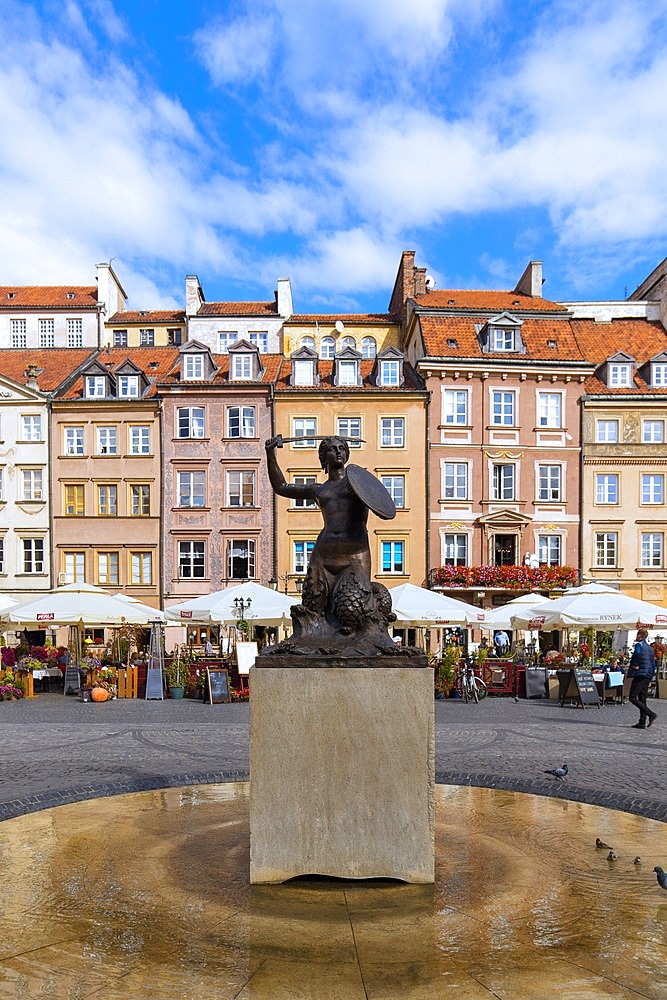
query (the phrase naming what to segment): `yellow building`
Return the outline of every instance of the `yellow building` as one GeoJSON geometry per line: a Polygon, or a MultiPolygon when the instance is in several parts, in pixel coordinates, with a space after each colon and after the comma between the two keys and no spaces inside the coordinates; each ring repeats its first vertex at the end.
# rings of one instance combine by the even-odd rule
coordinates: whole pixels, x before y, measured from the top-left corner
{"type": "Polygon", "coordinates": [[[187,340],[185,312],[181,310],[148,310],[128,311],[118,311],[105,321],[105,342],[109,347],[122,348],[179,346],[187,340]]]}

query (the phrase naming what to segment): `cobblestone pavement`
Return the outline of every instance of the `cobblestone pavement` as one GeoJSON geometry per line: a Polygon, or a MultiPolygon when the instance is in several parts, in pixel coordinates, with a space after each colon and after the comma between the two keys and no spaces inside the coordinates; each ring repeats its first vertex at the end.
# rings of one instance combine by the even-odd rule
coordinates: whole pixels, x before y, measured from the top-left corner
{"type": "MultiPolygon", "coordinates": [[[[248,704],[211,705],[189,700],[177,702],[119,700],[98,705],[55,694],[42,694],[35,699],[0,703],[0,820],[76,800],[157,787],[239,780],[248,778],[248,704]]],[[[649,731],[631,729],[639,714],[629,705],[582,709],[543,700],[519,701],[495,697],[471,706],[454,700],[436,702],[436,780],[444,783],[482,785],[560,797],[619,809],[667,822],[667,711],[658,700],[652,703],[660,717],[649,731]],[[545,774],[544,770],[567,763],[570,770],[564,782],[545,774]]]]}

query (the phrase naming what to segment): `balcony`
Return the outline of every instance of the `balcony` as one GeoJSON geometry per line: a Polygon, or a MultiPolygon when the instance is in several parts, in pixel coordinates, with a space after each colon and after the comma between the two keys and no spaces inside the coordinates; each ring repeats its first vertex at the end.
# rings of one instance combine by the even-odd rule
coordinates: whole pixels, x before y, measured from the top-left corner
{"type": "Polygon", "coordinates": [[[460,566],[446,565],[434,568],[429,573],[429,588],[451,588],[466,589],[475,587],[488,589],[493,588],[516,591],[545,591],[562,590],[568,587],[576,586],[579,582],[579,573],[577,568],[568,566],[550,566],[545,564],[534,568],[524,565],[509,565],[493,566],[489,565],[469,566],[460,566]]]}

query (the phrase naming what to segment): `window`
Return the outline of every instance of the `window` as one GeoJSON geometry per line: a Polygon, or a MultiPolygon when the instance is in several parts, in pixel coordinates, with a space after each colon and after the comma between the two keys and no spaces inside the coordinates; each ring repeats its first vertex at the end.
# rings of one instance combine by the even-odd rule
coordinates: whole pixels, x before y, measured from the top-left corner
{"type": "Polygon", "coordinates": [[[337,369],[337,384],[343,386],[356,386],[358,382],[358,364],[357,360],[351,360],[343,359],[338,362],[337,369]]]}
{"type": "Polygon", "coordinates": [[[146,425],[135,425],[129,427],[130,449],[130,454],[135,455],[146,454],[150,454],[150,427],[146,425]]]}
{"type": "Polygon", "coordinates": [[[97,580],[98,585],[119,585],[119,553],[116,551],[109,552],[97,552],[96,555],[97,568],[96,566],[97,580]]]}
{"type": "Polygon", "coordinates": [[[490,350],[493,352],[515,351],[515,330],[512,328],[498,327],[491,327],[491,343],[490,350]]]}
{"type": "Polygon", "coordinates": [[[177,472],[178,507],[204,507],[206,500],[206,473],[203,471],[193,471],[189,472],[177,472]]]}
{"type": "Polygon", "coordinates": [[[562,467],[559,465],[538,465],[538,479],[537,500],[545,502],[555,502],[561,500],[561,483],[562,467]]]}
{"type": "Polygon", "coordinates": [[[202,380],[204,377],[204,356],[201,354],[185,354],[182,359],[183,367],[183,377],[187,380],[202,380]]]}
{"type": "Polygon", "coordinates": [[[388,387],[391,386],[399,386],[401,383],[401,365],[400,361],[396,359],[390,360],[380,360],[380,385],[388,387]]]}
{"type": "Polygon", "coordinates": [[[255,575],[255,542],[251,540],[227,539],[227,558],[228,578],[233,579],[252,579],[255,575]]]}
{"type": "Polygon", "coordinates": [[[118,392],[118,396],[124,398],[137,398],[139,395],[139,375],[119,375],[117,383],[118,392]]]}
{"type": "Polygon", "coordinates": [[[313,417],[307,418],[293,418],[292,423],[292,436],[299,439],[293,442],[293,448],[316,448],[316,443],[314,437],[307,436],[317,434],[317,419],[313,417]]]}
{"type": "Polygon", "coordinates": [[[114,346],[120,347],[124,347],[128,346],[128,335],[127,330],[120,330],[113,330],[113,340],[114,346]]]}
{"type": "Polygon", "coordinates": [[[491,422],[493,425],[514,426],[515,422],[514,409],[515,411],[515,393],[512,391],[492,391],[492,411],[491,422]]]}
{"type": "Polygon", "coordinates": [[[443,422],[448,425],[454,424],[459,425],[464,425],[468,424],[467,406],[468,402],[468,392],[464,390],[445,390],[443,394],[443,422]]]}
{"type": "Polygon", "coordinates": [[[664,503],[664,476],[661,474],[647,474],[642,475],[641,488],[641,500],[642,504],[660,504],[664,503]]]}
{"type": "Polygon", "coordinates": [[[64,431],[65,439],[65,455],[70,456],[80,456],[84,454],[84,427],[66,427],[64,431]]]}
{"type": "Polygon", "coordinates": [[[619,501],[619,495],[618,490],[619,478],[617,474],[596,474],[596,504],[617,504],[619,501]]]}
{"type": "Polygon", "coordinates": [[[320,357],[325,360],[332,360],[335,356],[335,342],[333,338],[329,337],[324,337],[320,342],[320,357]]]}
{"type": "Polygon", "coordinates": [[[405,505],[405,475],[383,475],[380,477],[382,483],[390,494],[397,509],[402,509],[405,505]]]}
{"type": "Polygon", "coordinates": [[[651,367],[652,373],[652,386],[663,386],[667,385],[667,364],[663,363],[653,363],[651,367]]]}
{"type": "Polygon", "coordinates": [[[218,331],[218,352],[223,354],[227,353],[229,347],[240,339],[237,331],[218,331]]]}
{"type": "Polygon", "coordinates": [[[0,502],[5,501],[4,484],[4,467],[0,467],[0,502]]]}
{"type": "Polygon", "coordinates": [[[615,567],[617,563],[618,535],[617,532],[595,532],[595,566],[600,568],[611,567],[615,567]]]}
{"type": "Polygon", "coordinates": [[[347,443],[350,448],[361,448],[361,418],[357,417],[345,417],[337,419],[337,435],[342,437],[356,439],[358,440],[348,440],[347,443]]]}
{"type": "Polygon", "coordinates": [[[446,533],[444,536],[444,565],[462,566],[467,565],[467,550],[468,536],[463,533],[446,533]]]}
{"type": "Polygon", "coordinates": [[[67,319],[67,344],[68,348],[79,348],[83,347],[83,323],[82,319],[67,319]]]}
{"type": "Polygon", "coordinates": [[[255,503],[255,471],[247,471],[231,470],[227,472],[227,505],[233,507],[252,507],[255,503]]]}
{"type": "Polygon", "coordinates": [[[22,437],[24,441],[41,441],[42,437],[41,430],[41,415],[22,415],[21,419],[22,423],[22,437]]]}
{"type": "Polygon", "coordinates": [[[238,406],[234,407],[229,407],[227,413],[228,433],[228,437],[235,438],[254,438],[256,433],[255,407],[251,406],[238,406]]]}
{"type": "Polygon", "coordinates": [[[117,428],[114,426],[102,426],[96,428],[97,436],[97,455],[117,455],[117,428]]]}
{"type": "Polygon", "coordinates": [[[372,337],[363,337],[361,344],[361,350],[362,358],[367,359],[372,359],[376,357],[377,351],[377,345],[375,339],[372,337]]]}
{"type": "Polygon", "coordinates": [[[562,397],[560,393],[538,393],[538,426],[543,427],[560,428],[562,425],[561,409],[562,405],[562,397]]]}
{"type": "Polygon", "coordinates": [[[663,533],[641,533],[641,568],[662,568],[663,562],[663,533]]]}
{"type": "Polygon", "coordinates": [[[205,541],[180,541],[178,544],[178,574],[180,579],[205,578],[205,541]]]}
{"type": "Polygon", "coordinates": [[[404,571],[404,545],[403,541],[383,541],[381,544],[381,556],[382,572],[386,574],[402,574],[404,571]]]}
{"type": "Polygon", "coordinates": [[[64,511],[67,516],[81,516],[85,515],[85,488],[84,484],[67,484],[65,487],[65,506],[64,511]]]}
{"type": "Polygon", "coordinates": [[[53,319],[40,319],[38,324],[39,332],[39,348],[53,348],[55,345],[55,325],[53,319]]]}
{"type": "MultiPolygon", "coordinates": [[[[293,485],[313,485],[317,483],[317,476],[301,475],[295,475],[292,480],[293,485]]],[[[310,508],[317,508],[317,504],[316,501],[304,498],[293,499],[294,507],[303,509],[310,508]]]]}
{"type": "Polygon", "coordinates": [[[540,563],[555,566],[561,564],[561,537],[556,535],[538,535],[538,558],[540,563]]]}
{"type": "Polygon", "coordinates": [[[64,570],[67,576],[69,582],[85,582],[85,552],[74,551],[72,552],[64,552],[63,556],[64,570]]]}
{"type": "Polygon", "coordinates": [[[301,540],[293,542],[293,573],[303,575],[307,572],[309,562],[314,546],[314,540],[302,541],[301,540]]]}
{"type": "Polygon", "coordinates": [[[405,443],[405,418],[401,417],[395,418],[381,418],[380,425],[382,447],[404,447],[405,443]]]}
{"type": "Polygon", "coordinates": [[[619,422],[616,418],[609,420],[598,420],[596,427],[596,441],[599,443],[617,443],[619,439],[619,422]]]}
{"type": "Polygon", "coordinates": [[[515,499],[515,466],[512,464],[494,464],[492,468],[492,480],[493,488],[492,499],[510,501],[515,499]]]}
{"type": "Polygon", "coordinates": [[[664,443],[664,420],[644,420],[642,423],[642,441],[645,443],[664,443]]]}
{"type": "Polygon", "coordinates": [[[177,328],[167,329],[167,335],[168,345],[173,346],[180,346],[182,342],[182,333],[181,329],[177,328]]]}
{"type": "Polygon", "coordinates": [[[22,469],[22,495],[21,499],[25,501],[41,501],[43,498],[42,483],[42,469],[22,469]]]}
{"type": "Polygon", "coordinates": [[[313,361],[309,359],[294,359],[292,362],[293,384],[297,386],[311,386],[315,384],[315,367],[313,361]]]}
{"type": "Polygon", "coordinates": [[[152,553],[148,551],[134,551],[130,553],[130,564],[131,584],[136,585],[148,585],[152,584],[152,553]]]}
{"type": "Polygon", "coordinates": [[[99,484],[97,488],[97,511],[99,516],[117,516],[117,485],[113,484],[99,484]]]}
{"type": "Polygon", "coordinates": [[[140,346],[154,346],[155,338],[154,329],[146,328],[142,328],[140,331],[140,346]]]}
{"type": "Polygon", "coordinates": [[[268,353],[268,332],[262,331],[248,333],[248,340],[252,345],[257,347],[260,353],[268,353]]]}
{"type": "Polygon", "coordinates": [[[467,463],[445,463],[444,468],[444,498],[450,500],[452,499],[463,500],[467,499],[467,493],[468,471],[467,463]]]}
{"type": "Polygon", "coordinates": [[[307,348],[314,351],[315,349],[315,339],[311,336],[303,336],[300,341],[300,348],[307,348]]]}
{"type": "Polygon", "coordinates": [[[350,348],[356,350],[356,342],[355,337],[347,336],[342,339],[340,346],[340,351],[350,348]]]}
{"type": "Polygon", "coordinates": [[[4,537],[0,536],[0,574],[3,574],[5,572],[4,555],[4,537]]]}
{"type": "Polygon", "coordinates": [[[14,349],[27,349],[26,319],[12,319],[10,324],[11,330],[11,347],[14,349]]]}
{"type": "Polygon", "coordinates": [[[35,574],[44,572],[44,538],[22,538],[23,554],[23,572],[28,573],[35,574]]]}
{"type": "Polygon", "coordinates": [[[204,438],[204,425],[205,411],[203,407],[178,407],[177,412],[178,438],[204,438]]]}
{"type": "Polygon", "coordinates": [[[232,378],[235,380],[248,380],[252,379],[253,373],[253,365],[252,367],[253,356],[246,353],[239,353],[233,355],[232,366],[232,378]]]}
{"type": "Polygon", "coordinates": [[[620,364],[611,362],[608,366],[608,378],[607,385],[610,387],[627,387],[632,384],[631,371],[631,365],[626,363],[620,364]]]}
{"type": "Polygon", "coordinates": [[[150,515],[150,485],[146,484],[131,484],[130,488],[131,504],[131,512],[132,516],[145,516],[150,515]]]}

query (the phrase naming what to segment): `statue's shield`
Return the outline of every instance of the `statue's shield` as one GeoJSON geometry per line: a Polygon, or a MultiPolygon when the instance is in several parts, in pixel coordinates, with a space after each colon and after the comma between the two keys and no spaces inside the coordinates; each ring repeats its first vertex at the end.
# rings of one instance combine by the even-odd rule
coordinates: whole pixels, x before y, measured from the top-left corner
{"type": "Polygon", "coordinates": [[[393,519],[396,515],[396,509],[393,499],[385,487],[374,475],[364,468],[353,464],[347,464],[346,471],[348,480],[353,491],[359,499],[367,505],[370,510],[382,519],[393,519]]]}

